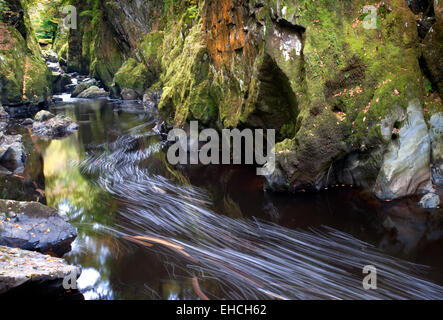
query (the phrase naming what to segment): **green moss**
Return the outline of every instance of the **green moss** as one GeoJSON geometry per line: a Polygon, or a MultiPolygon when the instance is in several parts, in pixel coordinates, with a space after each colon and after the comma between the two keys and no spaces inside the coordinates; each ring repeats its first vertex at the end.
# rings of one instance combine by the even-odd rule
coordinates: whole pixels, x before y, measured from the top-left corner
{"type": "Polygon", "coordinates": [[[24,20],[28,36],[25,40],[20,32],[13,27],[0,22],[0,26],[3,40],[0,44],[0,95],[1,99],[0,103],[4,105],[14,105],[27,103],[38,104],[45,101],[52,91],[51,74],[41,56],[40,49],[30,26],[29,19],[26,14],[24,20]]]}
{"type": "Polygon", "coordinates": [[[162,62],[163,73],[160,79],[164,85],[162,99],[159,109],[164,115],[173,115],[175,125],[183,125],[187,120],[196,119],[201,121],[205,124],[214,124],[217,118],[217,110],[213,95],[213,87],[212,80],[209,75],[209,58],[207,53],[201,21],[195,24],[191,29],[187,30],[188,33],[185,39],[181,41],[182,28],[186,22],[184,16],[179,22],[171,25],[171,31],[165,35],[162,50],[162,62]]]}

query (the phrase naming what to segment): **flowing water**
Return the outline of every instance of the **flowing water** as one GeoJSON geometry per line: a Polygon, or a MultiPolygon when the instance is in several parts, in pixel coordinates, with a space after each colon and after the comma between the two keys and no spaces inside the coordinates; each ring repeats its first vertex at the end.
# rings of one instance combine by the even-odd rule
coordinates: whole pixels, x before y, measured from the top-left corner
{"type": "Polygon", "coordinates": [[[46,141],[32,137],[23,128],[18,131],[25,134],[32,151],[25,171],[26,191],[30,184],[44,189],[47,204],[64,212],[78,229],[79,235],[66,259],[73,264],[80,264],[84,270],[78,284],[86,299],[381,299],[443,299],[443,259],[441,254],[443,229],[441,210],[427,211],[417,208],[416,198],[382,204],[365,192],[343,186],[335,186],[315,194],[278,195],[264,192],[262,180],[255,175],[255,168],[242,166],[194,166],[174,167],[168,164],[160,139],[152,130],[155,125],[155,115],[147,112],[139,104],[105,100],[84,101],[73,100],[50,110],[68,116],[80,124],[79,133],[62,140],[46,141]],[[378,274],[378,289],[368,291],[363,288],[363,268],[368,265],[376,266],[378,274]]]}

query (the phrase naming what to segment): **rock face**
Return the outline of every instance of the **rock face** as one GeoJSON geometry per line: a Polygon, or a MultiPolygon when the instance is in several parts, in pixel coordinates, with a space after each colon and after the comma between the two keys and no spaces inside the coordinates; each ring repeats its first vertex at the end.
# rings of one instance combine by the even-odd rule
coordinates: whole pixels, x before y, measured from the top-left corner
{"type": "Polygon", "coordinates": [[[430,74],[431,80],[434,84],[438,88],[440,95],[443,95],[443,46],[441,45],[443,42],[443,1],[439,0],[440,1],[434,1],[435,5],[434,4],[435,17],[436,21],[430,29],[427,34],[423,42],[423,57],[426,62],[426,66],[430,74]]]}
{"type": "Polygon", "coordinates": [[[81,267],[68,265],[63,259],[54,258],[50,256],[35,252],[28,251],[15,248],[11,248],[0,246],[0,294],[1,294],[25,284],[34,283],[40,283],[48,281],[62,280],[67,277],[77,279],[81,273],[81,267]]]}
{"type": "Polygon", "coordinates": [[[432,151],[432,162],[433,166],[432,170],[433,180],[435,184],[439,185],[443,185],[443,113],[437,113],[432,116],[430,120],[430,130],[429,134],[431,139],[432,151]]]}
{"type": "Polygon", "coordinates": [[[440,204],[440,197],[436,194],[432,193],[428,193],[420,200],[419,205],[424,208],[427,209],[433,209],[438,208],[438,207],[440,204]]]}
{"type": "Polygon", "coordinates": [[[427,126],[424,120],[422,108],[418,100],[414,100],[409,103],[407,111],[407,119],[405,124],[399,132],[399,138],[391,142],[384,156],[384,161],[375,185],[374,190],[375,194],[382,200],[390,200],[400,198],[408,195],[415,194],[420,191],[430,191],[432,187],[431,182],[430,159],[431,149],[431,145],[427,126]]]}
{"type": "Polygon", "coordinates": [[[24,169],[24,163],[26,156],[25,150],[22,142],[22,135],[14,135],[10,136],[1,134],[4,136],[0,136],[0,166],[5,168],[12,172],[17,172],[24,169]]]}
{"type": "MultiPolygon", "coordinates": [[[[429,149],[429,137],[424,137],[425,122],[415,119],[418,129],[403,129],[408,126],[395,114],[406,114],[411,101],[417,101],[418,110],[423,103],[425,85],[420,62],[425,61],[437,87],[441,73],[440,37],[443,33],[439,27],[441,2],[392,0],[380,2],[355,1],[347,2],[282,0],[278,1],[212,0],[201,1],[191,10],[187,1],[138,3],[119,0],[98,5],[105,19],[92,30],[84,21],[79,31],[72,35],[70,42],[74,46],[99,48],[96,52],[82,53],[88,64],[89,72],[118,94],[135,92],[139,97],[161,88],[161,98],[158,105],[160,118],[179,127],[191,120],[198,120],[207,127],[224,128],[238,127],[276,129],[277,172],[268,177],[268,187],[282,191],[319,190],[333,184],[350,184],[372,189],[384,200],[414,194],[427,184],[428,173],[425,169],[426,155],[407,156],[406,152],[413,151],[407,131],[419,133],[429,149]],[[420,13],[423,24],[420,38],[415,13],[420,13]],[[407,160],[411,168],[401,168],[401,160],[407,160]],[[109,48],[106,55],[97,52],[103,48],[109,48]],[[388,159],[395,160],[396,167],[388,165],[388,159]],[[432,11],[437,22],[430,28],[433,22],[432,11]]],[[[78,7],[85,7],[85,0],[76,0],[78,7]]]]}
{"type": "Polygon", "coordinates": [[[23,8],[20,0],[7,1],[7,9],[10,13],[6,14],[0,23],[0,103],[7,106],[13,106],[27,103],[38,104],[45,102],[52,91],[51,74],[41,56],[40,48],[31,27],[29,17],[23,8]]]}
{"type": "Polygon", "coordinates": [[[8,200],[0,200],[0,245],[27,250],[37,251],[43,253],[61,256],[71,250],[70,245],[77,235],[75,229],[67,222],[66,218],[62,217],[58,212],[37,202],[19,202],[8,200]]]}
{"type": "Polygon", "coordinates": [[[72,83],[71,79],[68,74],[58,72],[54,72],[52,73],[53,81],[53,94],[62,93],[66,91],[66,87],[70,85],[72,83]]]}
{"type": "Polygon", "coordinates": [[[62,138],[66,137],[74,133],[78,130],[79,126],[73,120],[68,117],[61,115],[54,116],[48,112],[51,116],[46,115],[44,116],[39,116],[40,112],[36,117],[35,122],[33,122],[32,127],[33,133],[44,138],[54,138],[52,139],[62,138]],[[36,119],[41,119],[40,121],[36,119]]]}
{"type": "Polygon", "coordinates": [[[78,96],[78,98],[93,99],[97,98],[108,97],[109,95],[110,94],[103,89],[99,88],[96,86],[92,86],[87,89],[81,92],[78,96]]]}

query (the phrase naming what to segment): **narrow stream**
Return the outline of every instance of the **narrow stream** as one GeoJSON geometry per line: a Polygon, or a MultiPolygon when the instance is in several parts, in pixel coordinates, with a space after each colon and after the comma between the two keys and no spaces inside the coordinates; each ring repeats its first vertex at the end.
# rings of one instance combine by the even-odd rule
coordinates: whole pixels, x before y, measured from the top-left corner
{"type": "Polygon", "coordinates": [[[80,131],[67,139],[47,141],[32,137],[21,127],[28,144],[35,144],[24,174],[43,185],[48,205],[66,213],[79,232],[72,251],[64,257],[69,263],[82,265],[83,271],[78,284],[86,299],[373,299],[402,299],[443,298],[443,258],[441,254],[443,227],[440,211],[429,212],[417,207],[415,198],[391,203],[381,203],[363,191],[340,186],[315,194],[280,195],[263,192],[262,180],[255,175],[255,168],[238,166],[204,166],[173,167],[168,164],[159,137],[154,134],[155,116],[147,113],[140,104],[106,100],[73,100],[49,110],[70,117],[80,125],[80,131]],[[367,265],[376,266],[378,273],[378,290],[367,291],[362,287],[363,269],[367,265]]]}

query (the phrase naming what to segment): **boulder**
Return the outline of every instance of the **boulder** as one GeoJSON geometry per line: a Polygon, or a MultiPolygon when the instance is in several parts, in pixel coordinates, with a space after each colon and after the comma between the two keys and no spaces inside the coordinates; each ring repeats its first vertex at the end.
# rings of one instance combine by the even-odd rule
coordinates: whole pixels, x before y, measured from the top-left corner
{"type": "Polygon", "coordinates": [[[430,120],[430,128],[429,133],[431,141],[431,145],[432,149],[431,157],[432,165],[433,163],[432,172],[433,180],[436,185],[443,185],[443,113],[437,113],[432,116],[430,120]]]}
{"type": "Polygon", "coordinates": [[[5,121],[9,120],[9,115],[1,105],[0,106],[0,121],[5,121]]]}
{"type": "Polygon", "coordinates": [[[72,134],[78,130],[79,126],[73,120],[68,117],[65,117],[61,115],[56,115],[58,116],[53,117],[48,120],[44,121],[37,121],[33,123],[32,128],[34,134],[46,138],[63,138],[72,134]]]}
{"type": "Polygon", "coordinates": [[[121,95],[123,100],[136,100],[138,98],[138,94],[132,89],[130,89],[126,88],[122,90],[121,95]]]}
{"type": "Polygon", "coordinates": [[[143,104],[145,108],[149,110],[158,109],[158,107],[160,103],[162,94],[161,90],[151,90],[143,95],[143,104]]]}
{"type": "Polygon", "coordinates": [[[29,118],[26,118],[26,119],[22,121],[21,125],[26,126],[31,125],[35,122],[31,119],[29,118]]]}
{"type": "Polygon", "coordinates": [[[37,251],[46,254],[52,254],[61,256],[71,250],[71,244],[77,236],[76,230],[67,222],[67,218],[62,216],[55,210],[36,202],[22,202],[7,200],[0,200],[0,245],[27,250],[37,251]]]}
{"type": "Polygon", "coordinates": [[[43,111],[40,111],[35,115],[34,120],[40,122],[46,121],[54,117],[55,117],[55,115],[45,110],[41,110],[43,111]]]}
{"type": "Polygon", "coordinates": [[[34,252],[23,250],[16,248],[11,248],[0,246],[0,294],[1,294],[25,284],[32,283],[40,284],[49,281],[62,280],[66,278],[70,279],[79,277],[81,273],[81,267],[68,265],[65,260],[34,252]]]}
{"type": "Polygon", "coordinates": [[[88,80],[81,82],[75,86],[75,88],[72,93],[72,97],[76,97],[78,96],[84,91],[93,86],[98,86],[98,82],[94,79],[88,79],[88,80]]]}
{"type": "Polygon", "coordinates": [[[96,86],[92,86],[82,92],[78,95],[78,98],[92,99],[97,98],[106,97],[110,96],[108,95],[110,94],[103,89],[99,88],[96,86]]]}
{"type": "Polygon", "coordinates": [[[435,209],[439,207],[440,203],[440,198],[437,194],[433,193],[428,193],[420,200],[419,205],[424,208],[427,209],[435,209]]]}
{"type": "Polygon", "coordinates": [[[375,195],[380,199],[385,200],[391,200],[415,194],[419,192],[432,189],[430,163],[431,145],[427,126],[424,120],[422,108],[418,99],[414,99],[409,104],[407,111],[407,120],[403,127],[399,132],[399,138],[392,140],[384,156],[382,167],[378,175],[374,190],[375,195]]]}
{"type": "Polygon", "coordinates": [[[65,73],[53,72],[53,93],[55,94],[64,92],[66,87],[67,86],[71,84],[72,84],[71,78],[66,74],[65,73]]]}
{"type": "Polygon", "coordinates": [[[3,135],[0,140],[0,165],[7,169],[11,171],[16,172],[24,168],[24,162],[26,157],[21,135],[10,135],[12,136],[3,135]]]}

